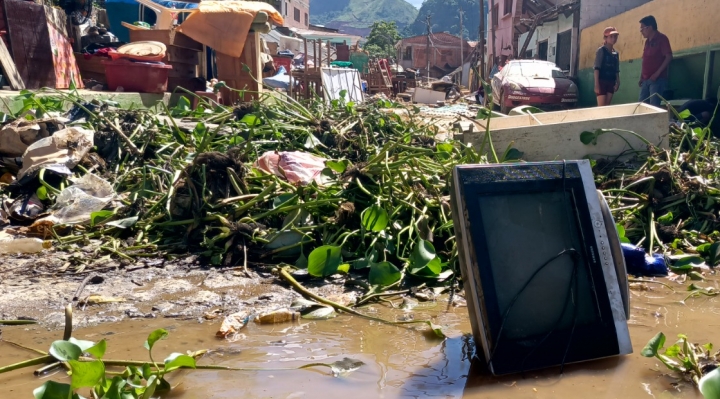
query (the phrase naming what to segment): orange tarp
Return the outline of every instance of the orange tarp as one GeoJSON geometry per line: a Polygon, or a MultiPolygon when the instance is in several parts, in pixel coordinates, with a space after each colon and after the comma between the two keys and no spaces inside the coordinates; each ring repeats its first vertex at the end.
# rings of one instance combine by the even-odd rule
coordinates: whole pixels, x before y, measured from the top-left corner
{"type": "Polygon", "coordinates": [[[202,1],[199,6],[198,10],[192,13],[179,27],[179,31],[197,41],[214,49],[218,52],[234,57],[239,57],[242,53],[244,45],[252,23],[259,11],[267,13],[269,21],[277,25],[282,25],[284,21],[281,15],[270,5],[264,2],[244,1],[202,1]]]}

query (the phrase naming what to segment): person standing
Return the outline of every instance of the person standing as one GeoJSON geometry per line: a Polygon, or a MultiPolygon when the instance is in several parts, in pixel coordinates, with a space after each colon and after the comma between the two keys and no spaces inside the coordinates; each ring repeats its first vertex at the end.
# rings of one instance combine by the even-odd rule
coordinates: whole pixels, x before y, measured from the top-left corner
{"type": "Polygon", "coordinates": [[[611,103],[614,93],[618,91],[620,83],[619,74],[619,54],[614,48],[619,36],[619,32],[613,27],[607,27],[604,31],[604,40],[603,45],[598,48],[596,52],[594,67],[595,95],[596,94],[598,106],[605,106],[611,103]]]}
{"type": "Polygon", "coordinates": [[[643,37],[646,39],[643,52],[641,77],[639,82],[640,92],[639,101],[647,103],[656,106],[660,106],[661,98],[668,85],[668,68],[672,58],[672,50],[668,37],[657,30],[657,24],[656,19],[652,16],[646,16],[640,20],[640,31],[643,37]]]}

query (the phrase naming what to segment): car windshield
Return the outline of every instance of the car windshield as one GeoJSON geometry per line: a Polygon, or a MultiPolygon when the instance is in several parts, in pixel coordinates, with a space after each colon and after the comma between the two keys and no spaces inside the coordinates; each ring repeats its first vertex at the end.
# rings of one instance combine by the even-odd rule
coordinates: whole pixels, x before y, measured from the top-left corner
{"type": "Polygon", "coordinates": [[[546,79],[555,78],[564,78],[566,77],[560,69],[551,64],[530,62],[520,62],[511,64],[508,72],[508,76],[521,76],[531,78],[542,78],[546,79]]]}

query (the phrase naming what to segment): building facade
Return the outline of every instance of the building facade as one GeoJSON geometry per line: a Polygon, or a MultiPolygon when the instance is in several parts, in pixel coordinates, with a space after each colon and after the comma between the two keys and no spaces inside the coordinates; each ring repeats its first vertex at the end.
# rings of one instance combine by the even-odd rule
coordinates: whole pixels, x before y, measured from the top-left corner
{"type": "Polygon", "coordinates": [[[308,29],[310,24],[310,0],[275,0],[271,3],[280,13],[285,21],[284,26],[290,28],[308,29]]]}
{"type": "Polygon", "coordinates": [[[428,72],[428,55],[430,68],[429,75],[436,78],[441,77],[451,72],[461,65],[463,60],[468,61],[474,48],[465,40],[450,34],[441,32],[439,33],[432,33],[428,39],[428,35],[421,35],[403,39],[397,43],[396,48],[398,52],[398,63],[404,68],[411,68],[420,71],[422,76],[427,76],[428,72]],[[428,50],[428,41],[431,47],[428,50]],[[460,52],[464,50],[464,55],[460,52]]]}

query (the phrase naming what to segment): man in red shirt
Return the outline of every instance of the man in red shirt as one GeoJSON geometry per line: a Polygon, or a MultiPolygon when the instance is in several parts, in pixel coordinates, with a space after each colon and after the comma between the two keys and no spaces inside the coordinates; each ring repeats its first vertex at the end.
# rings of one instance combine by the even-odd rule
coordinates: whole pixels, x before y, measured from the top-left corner
{"type": "Polygon", "coordinates": [[[641,77],[639,82],[640,92],[639,101],[647,103],[656,106],[660,106],[661,98],[668,85],[668,68],[672,58],[672,52],[669,40],[666,36],[658,31],[656,19],[652,16],[647,16],[640,20],[640,31],[643,37],[646,39],[642,58],[642,68],[641,77]]]}

